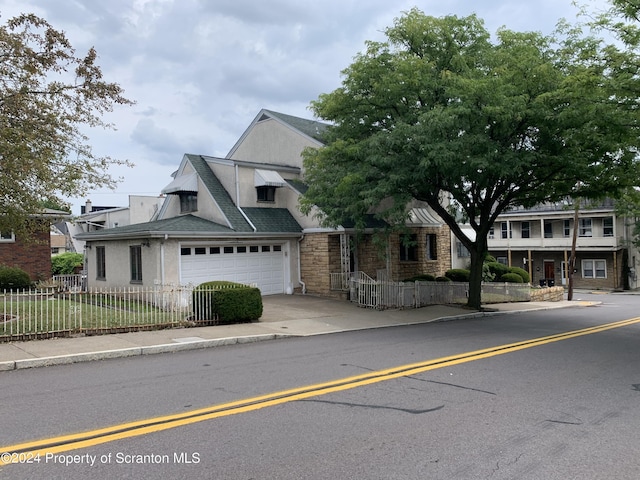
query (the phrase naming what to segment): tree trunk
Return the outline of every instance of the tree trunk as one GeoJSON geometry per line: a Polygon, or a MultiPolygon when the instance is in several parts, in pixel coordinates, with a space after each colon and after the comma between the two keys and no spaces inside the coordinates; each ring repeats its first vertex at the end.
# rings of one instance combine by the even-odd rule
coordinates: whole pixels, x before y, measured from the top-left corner
{"type": "Polygon", "coordinates": [[[477,247],[470,251],[471,255],[471,264],[469,282],[469,294],[467,306],[474,309],[481,310],[481,295],[482,283],[483,265],[487,248],[484,248],[476,242],[473,246],[477,247]]]}

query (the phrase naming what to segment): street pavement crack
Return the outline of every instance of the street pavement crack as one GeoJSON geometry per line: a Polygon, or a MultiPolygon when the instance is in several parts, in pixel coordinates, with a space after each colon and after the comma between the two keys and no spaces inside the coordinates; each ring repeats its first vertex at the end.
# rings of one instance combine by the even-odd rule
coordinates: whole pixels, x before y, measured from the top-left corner
{"type": "Polygon", "coordinates": [[[412,414],[422,414],[437,411],[445,407],[442,405],[433,408],[427,409],[412,409],[388,406],[380,405],[364,404],[360,404],[348,402],[328,401],[324,400],[310,399],[306,399],[304,400],[299,400],[299,402],[305,402],[322,403],[326,404],[343,406],[363,408],[374,409],[383,409],[394,410],[412,414]]]}

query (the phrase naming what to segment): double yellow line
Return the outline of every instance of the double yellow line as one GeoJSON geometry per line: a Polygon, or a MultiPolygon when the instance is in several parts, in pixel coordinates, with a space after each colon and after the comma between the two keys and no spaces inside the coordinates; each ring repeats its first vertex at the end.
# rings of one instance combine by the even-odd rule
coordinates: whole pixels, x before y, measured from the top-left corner
{"type": "Polygon", "coordinates": [[[428,371],[500,355],[564,340],[640,323],[640,317],[630,319],[544,337],[459,354],[367,373],[322,383],[267,394],[181,413],[121,424],[101,429],[7,446],[0,448],[0,466],[12,463],[11,458],[21,458],[42,456],[90,447],[114,441],[148,434],[208,420],[252,411],[290,402],[355,388],[401,377],[405,377],[428,371]],[[14,455],[1,455],[4,452],[14,455]]]}

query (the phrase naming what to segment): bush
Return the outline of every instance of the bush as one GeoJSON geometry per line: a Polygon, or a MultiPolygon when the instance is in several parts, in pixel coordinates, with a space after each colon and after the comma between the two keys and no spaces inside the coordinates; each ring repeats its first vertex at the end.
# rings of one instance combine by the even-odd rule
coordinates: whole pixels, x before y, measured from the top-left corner
{"type": "Polygon", "coordinates": [[[465,269],[450,269],[445,273],[445,277],[449,278],[451,281],[460,282],[469,282],[470,271],[465,269]]]}
{"type": "Polygon", "coordinates": [[[71,252],[65,252],[51,257],[52,271],[52,275],[67,275],[75,273],[75,269],[82,266],[84,258],[82,254],[71,252]]]}
{"type": "Polygon", "coordinates": [[[522,279],[524,284],[525,283],[530,283],[530,277],[529,273],[525,270],[519,267],[510,267],[508,271],[508,273],[513,273],[518,274],[522,279]]]}
{"type": "Polygon", "coordinates": [[[501,282],[512,283],[524,283],[523,279],[519,274],[515,273],[504,273],[501,278],[501,282]]]}
{"type": "Polygon", "coordinates": [[[420,274],[422,275],[417,275],[413,277],[403,280],[403,282],[414,282],[419,281],[426,282],[435,281],[435,277],[433,275],[427,274],[420,274]]]}
{"type": "Polygon", "coordinates": [[[194,313],[194,320],[199,321],[215,321],[221,324],[227,324],[252,321],[261,318],[263,307],[260,289],[233,282],[223,281],[213,281],[204,283],[195,288],[192,294],[194,313]]]}
{"type": "Polygon", "coordinates": [[[15,267],[0,266],[0,291],[9,290],[17,290],[29,288],[32,283],[30,277],[27,272],[19,268],[15,267]]]}
{"type": "Polygon", "coordinates": [[[439,276],[435,278],[436,283],[437,282],[451,282],[453,281],[449,278],[445,276],[439,276]]]}
{"type": "Polygon", "coordinates": [[[497,262],[487,262],[486,264],[493,275],[495,275],[494,280],[495,282],[503,281],[502,278],[503,275],[509,272],[509,267],[501,263],[497,262]]]}

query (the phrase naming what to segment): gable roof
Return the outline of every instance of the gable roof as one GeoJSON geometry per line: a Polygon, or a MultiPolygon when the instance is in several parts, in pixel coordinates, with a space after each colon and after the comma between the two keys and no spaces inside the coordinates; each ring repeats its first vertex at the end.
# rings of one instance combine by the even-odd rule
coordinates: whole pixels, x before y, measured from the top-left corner
{"type": "Polygon", "coordinates": [[[232,230],[240,232],[251,232],[253,229],[246,220],[234,203],[231,197],[215,174],[207,163],[205,156],[188,154],[186,156],[196,172],[229,223],[232,230]]]}
{"type": "Polygon", "coordinates": [[[272,119],[310,138],[320,146],[324,145],[323,135],[330,125],[329,124],[313,120],[305,119],[265,109],[262,109],[254,119],[250,125],[243,133],[239,139],[234,145],[226,156],[226,158],[231,158],[247,136],[254,126],[260,122],[267,120],[272,119]]]}
{"type": "Polygon", "coordinates": [[[261,121],[269,117],[278,119],[291,127],[321,143],[324,143],[323,135],[329,126],[328,124],[317,121],[302,118],[269,110],[263,109],[257,121],[261,121]]]}

